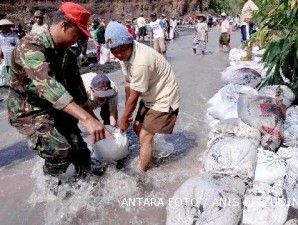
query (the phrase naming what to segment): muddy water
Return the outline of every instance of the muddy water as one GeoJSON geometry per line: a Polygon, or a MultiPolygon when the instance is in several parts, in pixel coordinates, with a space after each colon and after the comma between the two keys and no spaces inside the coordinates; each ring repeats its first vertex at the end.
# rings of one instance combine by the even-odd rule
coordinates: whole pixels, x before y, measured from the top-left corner
{"type": "MultiPolygon", "coordinates": [[[[12,225],[19,224],[29,225],[40,224],[131,224],[161,225],[166,223],[166,205],[176,189],[188,178],[201,173],[200,155],[204,152],[207,139],[208,127],[205,117],[205,103],[218,89],[222,85],[219,79],[219,72],[227,66],[228,59],[226,54],[217,52],[217,42],[219,34],[217,31],[211,31],[208,46],[211,54],[204,57],[198,55],[193,57],[191,48],[192,42],[192,36],[183,36],[169,44],[168,58],[173,67],[180,85],[182,102],[178,120],[173,136],[158,136],[156,146],[155,163],[145,176],[137,176],[133,171],[137,161],[138,147],[138,142],[133,132],[129,132],[131,154],[125,163],[125,167],[119,170],[113,165],[109,165],[103,177],[89,177],[85,180],[72,184],[65,184],[59,185],[56,179],[43,176],[41,169],[42,161],[28,150],[23,138],[14,129],[9,127],[5,113],[0,113],[0,132],[1,136],[0,143],[0,224],[12,225]]],[[[120,96],[119,95],[120,111],[123,112],[124,94],[122,75],[119,70],[108,75],[119,86],[120,96]]],[[[234,34],[233,46],[239,46],[239,35],[234,34]]]]}

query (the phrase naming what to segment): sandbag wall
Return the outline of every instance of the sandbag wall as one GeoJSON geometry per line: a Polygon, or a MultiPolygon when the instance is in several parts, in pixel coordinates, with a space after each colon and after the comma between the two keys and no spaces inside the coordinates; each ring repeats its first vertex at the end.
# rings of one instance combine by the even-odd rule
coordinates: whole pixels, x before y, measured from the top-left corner
{"type": "Polygon", "coordinates": [[[241,61],[246,54],[244,50],[238,49],[232,49],[229,56],[230,66],[223,71],[221,79],[226,85],[217,92],[208,102],[207,118],[211,127],[210,137],[203,160],[204,168],[204,174],[200,176],[191,178],[184,183],[175,193],[173,198],[194,199],[181,205],[169,204],[167,208],[167,225],[211,225],[215,224],[230,225],[282,225],[296,222],[292,220],[287,222],[289,207],[298,208],[298,106],[291,106],[296,96],[286,85],[265,86],[259,90],[255,89],[265,77],[267,72],[265,66],[261,61],[261,57],[264,51],[254,47],[252,61],[241,61]]]}

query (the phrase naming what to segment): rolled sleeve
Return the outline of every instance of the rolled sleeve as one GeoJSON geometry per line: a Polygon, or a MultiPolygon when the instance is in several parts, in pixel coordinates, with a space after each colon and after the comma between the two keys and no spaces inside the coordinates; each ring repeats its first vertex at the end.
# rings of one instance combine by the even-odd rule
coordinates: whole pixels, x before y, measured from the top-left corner
{"type": "Polygon", "coordinates": [[[130,84],[130,88],[136,91],[143,93],[147,91],[148,89],[149,82],[150,68],[147,66],[133,66],[131,69],[130,84]]]}
{"type": "Polygon", "coordinates": [[[43,51],[39,48],[35,46],[29,45],[25,45],[20,49],[21,53],[21,60],[26,73],[29,79],[31,79],[34,85],[39,96],[45,99],[51,103],[53,107],[60,110],[67,106],[73,99],[73,98],[61,83],[56,80],[52,74],[52,70],[49,68],[49,64],[46,60],[43,51]]]}
{"type": "Polygon", "coordinates": [[[73,101],[73,97],[67,92],[65,92],[53,105],[53,107],[59,110],[63,110],[65,107],[73,101]]]}

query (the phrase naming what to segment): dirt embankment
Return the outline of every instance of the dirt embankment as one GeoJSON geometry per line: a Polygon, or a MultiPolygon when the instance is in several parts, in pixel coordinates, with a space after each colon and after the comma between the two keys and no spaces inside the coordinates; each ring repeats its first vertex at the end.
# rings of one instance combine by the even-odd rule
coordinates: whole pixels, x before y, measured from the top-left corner
{"type": "MultiPolygon", "coordinates": [[[[107,19],[113,18],[116,19],[138,17],[142,13],[148,17],[151,12],[164,13],[169,16],[173,16],[182,17],[200,11],[206,11],[210,0],[125,0],[82,0],[80,1],[74,1],[81,3],[93,13],[98,14],[107,19]]],[[[30,21],[35,10],[40,9],[48,13],[54,10],[62,2],[55,0],[46,0],[42,1],[30,0],[0,0],[0,12],[7,13],[8,17],[18,22],[26,23],[30,21]]]]}

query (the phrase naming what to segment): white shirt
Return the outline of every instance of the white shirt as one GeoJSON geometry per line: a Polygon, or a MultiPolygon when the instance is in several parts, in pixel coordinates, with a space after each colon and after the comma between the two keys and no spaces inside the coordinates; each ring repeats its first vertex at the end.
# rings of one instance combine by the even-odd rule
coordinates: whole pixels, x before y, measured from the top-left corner
{"type": "Polygon", "coordinates": [[[195,41],[195,42],[198,41],[207,41],[205,40],[206,38],[206,32],[208,31],[208,27],[206,23],[204,22],[198,22],[196,26],[195,41]]]}
{"type": "Polygon", "coordinates": [[[221,27],[221,33],[225,33],[229,32],[230,28],[230,25],[228,20],[226,19],[222,22],[221,27]]]}
{"type": "Polygon", "coordinates": [[[139,17],[137,20],[137,24],[138,28],[145,27],[146,25],[146,21],[144,17],[139,17]]]}
{"type": "Polygon", "coordinates": [[[48,29],[48,25],[46,24],[39,25],[36,23],[34,24],[33,25],[31,31],[31,33],[34,33],[39,35],[47,31],[48,29]]]}
{"type": "Polygon", "coordinates": [[[153,33],[153,37],[154,39],[159,38],[164,38],[164,24],[162,20],[158,19],[156,21],[152,22],[150,22],[150,26],[152,30],[153,33]]]}

